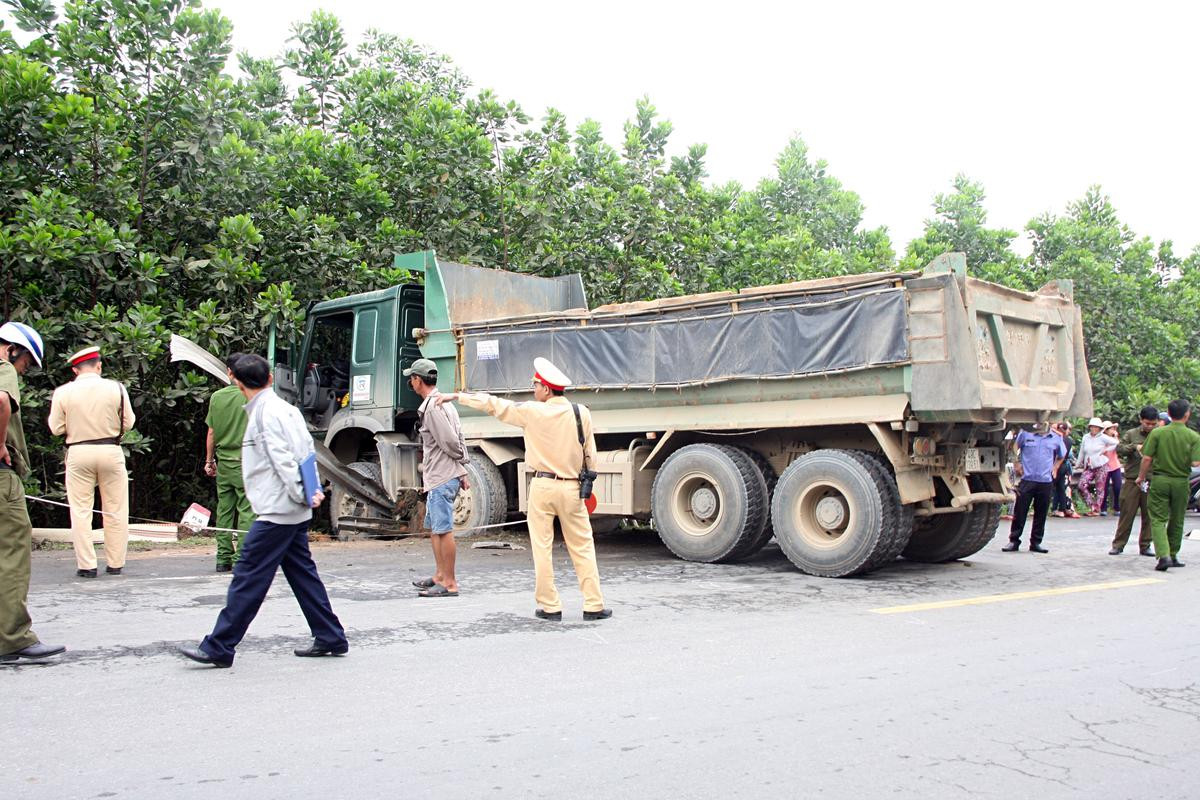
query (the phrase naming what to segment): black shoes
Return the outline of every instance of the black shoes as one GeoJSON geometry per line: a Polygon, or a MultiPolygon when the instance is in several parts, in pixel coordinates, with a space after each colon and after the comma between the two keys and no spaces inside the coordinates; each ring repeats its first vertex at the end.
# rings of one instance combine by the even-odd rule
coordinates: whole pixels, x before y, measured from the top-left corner
{"type": "Polygon", "coordinates": [[[66,648],[60,645],[50,645],[39,642],[16,651],[0,656],[0,662],[11,662],[23,659],[34,661],[39,661],[65,652],[66,648]]]}
{"type": "Polygon", "coordinates": [[[215,571],[219,573],[231,572],[234,567],[230,564],[217,564],[215,571]]]}
{"type": "Polygon", "coordinates": [[[86,578],[96,578],[98,574],[98,570],[93,568],[94,569],[77,569],[76,574],[77,577],[86,578]]]}
{"type": "Polygon", "coordinates": [[[106,566],[105,572],[109,575],[121,575],[123,567],[116,567],[106,566]]]}
{"type": "Polygon", "coordinates": [[[315,641],[307,648],[298,648],[294,650],[294,655],[299,657],[344,656],[348,651],[348,644],[331,646],[322,644],[315,641]]]}
{"type": "Polygon", "coordinates": [[[1015,552],[1019,550],[1019,542],[1010,542],[1001,548],[1003,552],[1015,552]]]}
{"type": "Polygon", "coordinates": [[[1149,557],[1154,557],[1154,551],[1150,548],[1143,548],[1139,550],[1139,555],[1149,557]]]}
{"type": "Polygon", "coordinates": [[[210,656],[198,646],[193,647],[189,646],[179,646],[177,649],[179,653],[188,658],[199,663],[210,665],[219,668],[231,668],[232,662],[226,661],[222,661],[215,659],[210,656]]]}
{"type": "Polygon", "coordinates": [[[1108,554],[1113,556],[1120,555],[1122,552],[1122,550],[1118,548],[1114,547],[1109,550],[1108,554]]]}
{"type": "Polygon", "coordinates": [[[1157,571],[1161,571],[1166,572],[1171,565],[1171,559],[1165,557],[1159,558],[1155,569],[1157,571]]]}
{"type": "Polygon", "coordinates": [[[1180,568],[1185,566],[1184,562],[1180,562],[1176,556],[1171,556],[1171,566],[1176,568],[1180,568]]]}
{"type": "Polygon", "coordinates": [[[593,621],[607,619],[612,616],[612,609],[605,608],[598,611],[583,611],[583,619],[586,621],[593,621]]]}
{"type": "Polygon", "coordinates": [[[1029,548],[1030,552],[1039,553],[1044,554],[1050,552],[1039,544],[1031,544],[1029,548]]]}
{"type": "Polygon", "coordinates": [[[548,612],[540,608],[535,611],[535,617],[545,620],[552,621],[562,621],[562,611],[554,612],[548,612]]]}

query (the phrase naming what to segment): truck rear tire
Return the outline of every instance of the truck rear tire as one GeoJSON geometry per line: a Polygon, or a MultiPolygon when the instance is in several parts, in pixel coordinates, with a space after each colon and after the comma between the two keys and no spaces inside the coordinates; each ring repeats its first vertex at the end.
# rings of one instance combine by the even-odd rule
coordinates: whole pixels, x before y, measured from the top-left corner
{"type": "Polygon", "coordinates": [[[664,544],[677,556],[685,560],[712,563],[736,559],[761,537],[768,515],[766,484],[761,472],[745,452],[728,445],[694,444],[683,447],[668,458],[657,472],[652,489],[652,505],[654,526],[664,544]]]}
{"type": "MultiPolygon", "coordinates": [[[[385,515],[376,508],[361,501],[334,483],[331,489],[330,506],[331,526],[338,540],[343,541],[365,538],[370,535],[362,532],[342,529],[341,521],[342,517],[358,517],[376,519],[387,519],[385,515]]],[[[374,481],[382,487],[382,473],[380,465],[376,462],[356,461],[348,464],[347,468],[374,481]]]]}
{"type": "Polygon", "coordinates": [[[735,554],[731,555],[727,560],[743,560],[751,558],[767,545],[774,535],[773,525],[769,513],[771,498],[778,480],[778,476],[768,459],[755,450],[748,447],[737,447],[738,450],[746,454],[763,476],[766,489],[765,504],[767,511],[767,518],[760,535],[735,554]]]}
{"type": "Polygon", "coordinates": [[[980,504],[965,512],[918,518],[910,540],[902,555],[909,560],[928,563],[940,563],[969,557],[984,548],[993,538],[999,523],[1000,507],[995,504],[980,504]]]}
{"type": "Polygon", "coordinates": [[[914,508],[901,503],[898,488],[893,470],[882,453],[866,451],[847,451],[866,465],[874,474],[877,484],[884,488],[886,497],[896,509],[896,524],[883,530],[880,543],[868,566],[865,571],[872,571],[895,561],[907,545],[913,530],[914,508]]]}
{"type": "Polygon", "coordinates": [[[480,527],[500,524],[506,521],[508,510],[507,490],[500,469],[481,451],[472,448],[466,467],[470,488],[459,492],[455,500],[453,511],[453,524],[457,535],[467,535],[480,527]]]}
{"type": "Polygon", "coordinates": [[[804,573],[826,577],[844,577],[864,573],[882,564],[895,546],[893,538],[901,523],[902,512],[894,482],[868,454],[835,449],[811,452],[791,462],[778,481],[771,506],[776,541],[790,561],[804,573]]]}

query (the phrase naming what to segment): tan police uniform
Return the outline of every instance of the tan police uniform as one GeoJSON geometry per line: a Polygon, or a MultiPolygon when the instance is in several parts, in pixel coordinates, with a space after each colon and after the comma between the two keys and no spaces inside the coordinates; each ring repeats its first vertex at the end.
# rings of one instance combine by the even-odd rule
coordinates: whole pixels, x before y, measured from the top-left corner
{"type": "MultiPolygon", "coordinates": [[[[570,401],[557,395],[544,402],[515,402],[482,393],[458,393],[461,404],[489,413],[499,420],[524,429],[525,463],[534,474],[529,491],[527,519],[536,578],[535,600],[545,612],[561,612],[561,603],[554,581],[552,555],[554,518],[558,517],[583,596],[585,612],[596,612],[604,609],[589,515],[579,494],[578,476],[583,465],[583,450],[580,446],[575,416],[570,401]]],[[[535,360],[535,379],[553,388],[566,388],[571,381],[544,358],[535,360]]],[[[579,405],[589,468],[595,468],[596,449],[589,409],[579,405]]]]}
{"type": "MultiPolygon", "coordinates": [[[[65,435],[68,448],[66,462],[66,489],[71,510],[72,534],[78,568],[82,570],[96,569],[97,563],[92,537],[95,488],[99,485],[103,515],[105,561],[109,569],[121,569],[125,563],[128,538],[128,475],[119,437],[133,427],[135,419],[126,388],[121,384],[92,372],[80,372],[73,382],[58,387],[53,394],[48,422],[52,434],[65,435]]],[[[68,359],[73,368],[99,358],[99,348],[85,348],[68,359]]]]}

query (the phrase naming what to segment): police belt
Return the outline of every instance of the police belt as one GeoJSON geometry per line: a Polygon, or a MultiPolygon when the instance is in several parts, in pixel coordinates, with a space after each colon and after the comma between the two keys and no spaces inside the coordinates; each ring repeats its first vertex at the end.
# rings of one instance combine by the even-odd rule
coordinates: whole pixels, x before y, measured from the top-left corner
{"type": "Polygon", "coordinates": [[[567,478],[561,477],[552,472],[540,471],[536,471],[533,477],[540,478],[545,478],[562,481],[578,481],[578,477],[571,477],[567,478]]]}
{"type": "Polygon", "coordinates": [[[79,445],[120,445],[120,437],[108,437],[98,439],[86,440],[66,443],[64,446],[68,448],[79,445]]]}

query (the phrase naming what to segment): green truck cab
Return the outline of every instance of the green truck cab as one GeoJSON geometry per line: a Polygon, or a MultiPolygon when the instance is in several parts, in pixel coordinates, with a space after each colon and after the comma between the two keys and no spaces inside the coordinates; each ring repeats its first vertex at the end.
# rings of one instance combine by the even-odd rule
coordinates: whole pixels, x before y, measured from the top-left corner
{"type": "MultiPolygon", "coordinates": [[[[999,504],[1010,499],[1005,434],[1017,426],[1091,413],[1092,396],[1083,346],[1081,317],[1067,281],[1056,281],[1031,294],[968,277],[962,254],[945,254],[917,272],[856,275],[588,308],[580,276],[541,277],[439,261],[431,251],[397,256],[394,266],[424,275],[424,281],[312,305],[300,344],[276,355],[276,391],[301,408],[324,452],[323,471],[333,482],[332,523],[341,536],[419,530],[421,519],[417,399],[402,379],[401,371],[419,356],[438,363],[440,391],[489,391],[518,401],[529,400],[532,358],[546,355],[576,381],[571,396],[591,409],[598,448],[595,527],[603,530],[629,518],[650,521],[664,543],[680,558],[711,563],[747,559],[773,538],[797,568],[814,575],[841,576],[866,573],[898,558],[939,562],[970,556],[991,541],[999,522],[999,504]]],[[[455,509],[455,528],[474,531],[518,519],[525,506],[529,479],[521,430],[462,407],[471,489],[460,493],[455,509]]]]}

